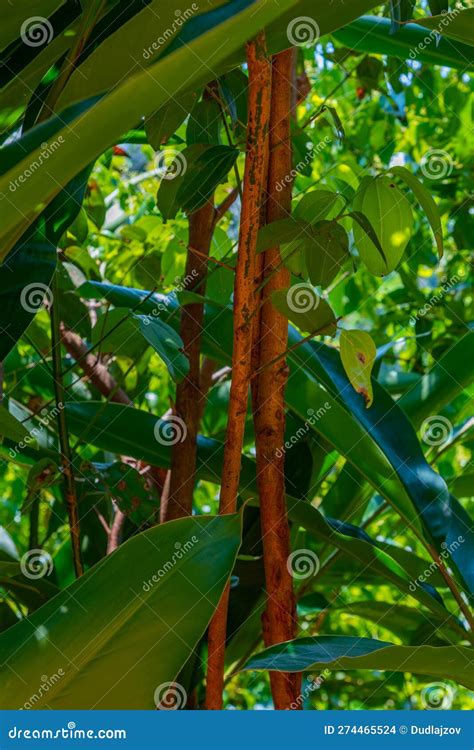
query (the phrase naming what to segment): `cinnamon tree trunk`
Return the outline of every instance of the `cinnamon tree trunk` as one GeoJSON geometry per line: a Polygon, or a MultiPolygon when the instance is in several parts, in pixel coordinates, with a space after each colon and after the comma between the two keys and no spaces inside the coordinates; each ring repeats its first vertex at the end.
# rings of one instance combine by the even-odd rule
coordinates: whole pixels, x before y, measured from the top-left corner
{"type": "MultiPolygon", "coordinates": [[[[279,247],[265,251],[263,258],[263,279],[269,277],[261,292],[261,307],[258,319],[259,330],[254,337],[254,360],[259,373],[252,391],[256,447],[257,468],[267,601],[263,619],[263,633],[266,646],[293,639],[296,634],[296,609],[292,578],[288,568],[290,549],[290,537],[285,498],[284,455],[285,409],[284,394],[288,372],[285,357],[288,339],[288,320],[271,305],[271,295],[276,290],[289,288],[290,273],[284,266],[275,271],[281,262],[279,247]]],[[[290,124],[292,106],[293,50],[287,50],[275,56],[272,62],[272,97],[270,127],[270,145],[266,213],[267,223],[288,217],[291,212],[291,182],[288,182],[292,167],[290,124]]],[[[301,677],[297,674],[270,672],[270,678],[275,709],[287,709],[299,707],[301,677]]]]}
{"type": "MultiPolygon", "coordinates": [[[[234,291],[232,375],[220,497],[220,514],[235,512],[236,508],[241,466],[241,457],[248,400],[249,383],[251,372],[252,340],[252,317],[255,307],[255,280],[257,235],[260,223],[260,211],[266,180],[268,156],[268,136],[270,105],[271,69],[266,53],[265,37],[263,33],[247,45],[247,58],[249,78],[248,87],[248,116],[246,154],[238,249],[234,291]]],[[[229,589],[227,585],[209,627],[206,709],[217,710],[222,709],[225,645],[229,589]]]]}
{"type": "MultiPolygon", "coordinates": [[[[202,395],[200,379],[200,348],[204,310],[203,303],[193,303],[182,306],[180,325],[180,334],[184,344],[184,350],[189,362],[189,372],[182,382],[177,385],[174,414],[185,424],[183,441],[173,445],[171,467],[167,497],[162,497],[161,520],[170,520],[192,514],[192,509],[197,451],[197,438],[201,414],[202,395]]],[[[189,216],[189,239],[185,274],[185,278],[193,278],[193,292],[203,295],[205,291],[205,283],[207,271],[207,260],[212,239],[215,217],[215,211],[212,197],[204,206],[189,216]]]]}

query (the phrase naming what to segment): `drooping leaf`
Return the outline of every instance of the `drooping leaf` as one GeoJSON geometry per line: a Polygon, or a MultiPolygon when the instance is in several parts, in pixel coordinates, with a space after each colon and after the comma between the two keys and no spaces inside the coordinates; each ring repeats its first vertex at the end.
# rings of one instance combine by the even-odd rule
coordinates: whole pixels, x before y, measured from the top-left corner
{"type": "Polygon", "coordinates": [[[323,220],[311,227],[313,240],[306,244],[305,260],[311,282],[314,285],[326,288],[335,278],[345,262],[349,257],[349,242],[346,230],[335,221],[327,221],[323,220]]]}
{"type": "Polygon", "coordinates": [[[182,340],[175,330],[155,316],[135,315],[134,318],[138,325],[139,331],[160,356],[166,364],[172,378],[178,383],[185,377],[189,370],[189,363],[187,358],[183,351],[184,346],[182,340]]]}
{"type": "Polygon", "coordinates": [[[376,355],[376,347],[371,336],[367,332],[359,330],[349,330],[343,329],[341,333],[340,342],[340,348],[341,360],[347,375],[352,385],[357,392],[362,394],[365,400],[367,409],[373,404],[373,391],[371,379],[371,374],[376,355]]]}
{"type": "Polygon", "coordinates": [[[431,195],[425,187],[410,171],[405,168],[400,166],[391,168],[391,172],[402,179],[412,191],[424,211],[433,231],[440,259],[443,255],[443,237],[439,210],[434,200],[431,195]]]}
{"type": "Polygon", "coordinates": [[[272,303],[278,311],[290,320],[303,331],[317,335],[333,335],[336,331],[336,319],[329,305],[325,300],[318,296],[311,286],[307,284],[297,284],[292,286],[287,290],[279,290],[272,293],[272,303]]]}

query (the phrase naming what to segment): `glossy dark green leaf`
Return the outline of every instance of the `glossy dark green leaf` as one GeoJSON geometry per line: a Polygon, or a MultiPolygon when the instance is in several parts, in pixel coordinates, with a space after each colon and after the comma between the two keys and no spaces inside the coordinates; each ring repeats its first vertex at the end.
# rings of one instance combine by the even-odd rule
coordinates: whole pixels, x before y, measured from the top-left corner
{"type": "Polygon", "coordinates": [[[232,569],[240,542],[241,520],[237,514],[219,517],[205,516],[182,519],[155,527],[131,539],[27,619],[0,635],[0,655],[11,665],[4,676],[0,690],[3,707],[16,709],[29,702],[32,692],[31,685],[44,673],[61,675],[50,689],[41,695],[34,707],[97,709],[152,709],[156,707],[155,695],[162,695],[163,685],[174,681],[205,631],[232,569]],[[150,668],[142,668],[145,661],[150,668]]]}
{"type": "Polygon", "coordinates": [[[295,672],[311,670],[323,667],[329,667],[344,671],[354,669],[366,669],[411,672],[422,675],[428,675],[442,679],[452,679],[470,688],[474,687],[474,680],[470,666],[474,650],[463,646],[443,646],[439,647],[423,646],[412,647],[395,645],[387,642],[372,639],[346,636],[320,636],[316,638],[302,638],[271,647],[251,658],[245,666],[245,670],[260,669],[295,672]]]}

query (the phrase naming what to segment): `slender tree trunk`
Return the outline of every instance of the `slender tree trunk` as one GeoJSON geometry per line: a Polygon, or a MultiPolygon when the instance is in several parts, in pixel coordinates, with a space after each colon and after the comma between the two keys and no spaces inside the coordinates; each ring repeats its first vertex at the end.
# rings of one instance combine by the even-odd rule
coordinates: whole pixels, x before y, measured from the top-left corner
{"type": "MultiPolygon", "coordinates": [[[[220,514],[235,513],[241,466],[241,459],[251,371],[252,341],[252,314],[255,308],[254,279],[255,281],[257,235],[260,222],[260,212],[266,177],[268,157],[268,136],[270,101],[271,69],[266,53],[264,33],[261,33],[256,39],[247,45],[247,57],[249,76],[247,141],[237,263],[234,290],[232,376],[220,498],[220,514]]],[[[206,709],[217,710],[222,709],[222,699],[229,585],[227,585],[209,627],[206,709]]]]}
{"type": "MultiPolygon", "coordinates": [[[[253,389],[253,405],[256,443],[257,475],[259,492],[267,602],[263,618],[264,643],[268,646],[295,638],[297,620],[292,578],[288,568],[290,549],[290,537],[285,497],[284,456],[285,409],[284,394],[287,381],[287,367],[284,355],[288,341],[288,320],[271,305],[270,295],[276,290],[287,288],[290,283],[290,274],[286,268],[275,269],[281,262],[279,247],[266,250],[263,259],[263,276],[271,276],[262,289],[262,305],[259,317],[259,334],[253,337],[257,351],[254,356],[259,374],[253,389]],[[279,357],[279,361],[272,365],[267,365],[279,357]]],[[[270,146],[266,214],[267,223],[287,217],[291,212],[291,185],[286,182],[292,168],[290,124],[292,106],[293,54],[289,49],[274,57],[272,64],[272,98],[270,128],[270,146]]],[[[270,677],[275,709],[286,709],[299,707],[301,675],[271,672],[270,677]]]]}
{"type": "Polygon", "coordinates": [[[65,408],[66,402],[62,371],[60,323],[58,305],[57,281],[55,276],[53,283],[54,302],[51,308],[51,342],[53,373],[53,380],[57,414],[58,433],[64,486],[64,491],[70,529],[73,561],[76,577],[82,576],[83,572],[78,504],[73,466],[65,408]]]}
{"type": "MultiPolygon", "coordinates": [[[[200,302],[183,305],[181,313],[180,334],[184,344],[184,350],[189,361],[189,373],[177,387],[174,414],[185,423],[185,440],[174,445],[172,450],[171,473],[169,480],[169,493],[166,499],[162,498],[163,508],[161,514],[162,519],[170,520],[191,514],[194,488],[197,450],[197,438],[200,420],[202,396],[200,377],[200,348],[203,325],[204,306],[200,302]]],[[[193,292],[204,295],[207,270],[207,262],[213,233],[215,212],[212,198],[203,207],[189,216],[189,240],[185,276],[193,278],[193,292]]]]}

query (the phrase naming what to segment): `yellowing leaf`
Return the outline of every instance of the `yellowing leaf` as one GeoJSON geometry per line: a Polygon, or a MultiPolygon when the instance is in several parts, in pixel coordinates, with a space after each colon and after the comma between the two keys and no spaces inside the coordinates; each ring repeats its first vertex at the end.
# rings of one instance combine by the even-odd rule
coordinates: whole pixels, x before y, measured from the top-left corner
{"type": "Polygon", "coordinates": [[[341,334],[340,343],[340,351],[342,363],[349,379],[352,385],[357,392],[363,395],[366,402],[366,407],[369,408],[373,402],[373,390],[371,380],[371,374],[376,355],[376,347],[370,335],[364,331],[356,330],[343,330],[341,334]]]}

